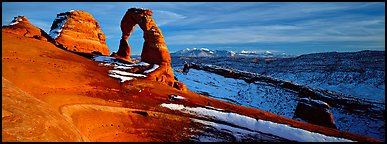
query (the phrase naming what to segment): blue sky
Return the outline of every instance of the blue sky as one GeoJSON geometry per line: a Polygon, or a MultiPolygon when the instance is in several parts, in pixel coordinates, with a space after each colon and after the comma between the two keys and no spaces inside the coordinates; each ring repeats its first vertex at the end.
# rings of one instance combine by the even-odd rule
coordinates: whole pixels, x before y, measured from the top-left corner
{"type": "MultiPolygon", "coordinates": [[[[57,13],[65,12],[71,10],[81,10],[91,13],[99,23],[107,38],[106,42],[111,52],[117,51],[121,35],[120,24],[121,19],[128,8],[140,7],[152,10],[155,22],[161,28],[170,52],[174,52],[186,48],[199,48],[220,49],[238,51],[245,50],[268,51],[297,55],[309,53],[337,51],[344,52],[366,50],[385,50],[385,2],[372,3],[368,2],[363,3],[335,2],[318,3],[314,2],[297,3],[293,2],[244,2],[240,3],[234,2],[150,2],[141,3],[137,2],[132,3],[127,2],[33,2],[2,2],[2,25],[9,24],[14,16],[23,15],[30,20],[32,24],[44,30],[48,33],[57,13]]],[[[141,28],[137,27],[129,39],[133,54],[140,54],[142,49],[143,41],[141,28]]]]}

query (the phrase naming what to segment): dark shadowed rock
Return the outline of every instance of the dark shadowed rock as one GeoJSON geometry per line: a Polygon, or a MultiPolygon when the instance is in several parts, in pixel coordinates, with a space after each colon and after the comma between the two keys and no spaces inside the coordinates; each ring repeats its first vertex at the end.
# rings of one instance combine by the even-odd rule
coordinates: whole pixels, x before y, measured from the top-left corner
{"type": "Polygon", "coordinates": [[[306,98],[301,98],[301,99],[296,108],[296,110],[294,116],[295,118],[299,118],[313,124],[324,126],[337,129],[336,125],[335,124],[334,119],[330,111],[329,112],[330,107],[327,103],[317,100],[310,99],[306,98]]]}

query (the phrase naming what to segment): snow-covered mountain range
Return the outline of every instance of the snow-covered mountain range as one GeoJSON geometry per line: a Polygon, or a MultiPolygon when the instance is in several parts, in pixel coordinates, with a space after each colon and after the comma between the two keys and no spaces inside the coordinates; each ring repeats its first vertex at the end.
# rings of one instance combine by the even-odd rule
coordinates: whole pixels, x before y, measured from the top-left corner
{"type": "Polygon", "coordinates": [[[271,52],[271,51],[251,50],[242,50],[238,52],[237,51],[219,50],[211,50],[207,48],[185,48],[185,49],[178,51],[174,53],[171,53],[171,56],[175,56],[194,57],[288,57],[290,56],[283,53],[279,54],[271,52]]]}

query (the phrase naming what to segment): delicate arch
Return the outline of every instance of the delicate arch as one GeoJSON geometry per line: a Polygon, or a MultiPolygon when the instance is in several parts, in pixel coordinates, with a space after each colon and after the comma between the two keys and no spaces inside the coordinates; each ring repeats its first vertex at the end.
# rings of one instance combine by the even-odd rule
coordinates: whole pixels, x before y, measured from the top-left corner
{"type": "Polygon", "coordinates": [[[122,34],[121,38],[118,52],[113,54],[112,56],[120,58],[125,60],[130,61],[130,53],[131,49],[129,44],[128,39],[132,33],[137,23],[143,31],[143,35],[144,41],[143,47],[141,55],[141,61],[142,61],[154,64],[170,63],[171,59],[163,36],[161,30],[157,26],[152,17],[152,11],[144,9],[136,8],[128,9],[121,21],[121,28],[122,34]]]}

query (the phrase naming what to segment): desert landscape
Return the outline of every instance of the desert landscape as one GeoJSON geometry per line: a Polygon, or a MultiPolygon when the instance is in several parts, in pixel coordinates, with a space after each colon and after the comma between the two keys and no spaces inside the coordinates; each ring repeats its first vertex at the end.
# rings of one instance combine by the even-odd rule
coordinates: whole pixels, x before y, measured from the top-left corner
{"type": "MultiPolygon", "coordinates": [[[[53,22],[49,34],[32,24],[26,16],[16,16],[10,24],[2,27],[2,142],[35,142],[39,141],[52,142],[199,142],[330,142],[381,142],[385,140],[341,129],[344,124],[334,120],[338,114],[347,113],[354,117],[361,115],[377,122],[377,129],[384,128],[384,102],[359,99],[331,92],[313,88],[301,82],[296,83],[250,72],[238,71],[236,67],[228,69],[215,62],[210,62],[212,58],[194,58],[170,53],[161,28],[158,27],[152,15],[152,10],[140,8],[129,8],[123,16],[120,26],[122,33],[118,51],[110,51],[106,44],[106,37],[100,27],[100,23],[87,11],[75,10],[59,13],[53,22]],[[212,85],[210,79],[229,80],[229,78],[243,80],[247,83],[275,85],[293,92],[280,95],[304,104],[304,111],[299,111],[299,118],[293,118],[287,113],[295,113],[295,104],[291,110],[285,108],[277,109],[279,105],[266,101],[267,105],[250,105],[234,102],[241,98],[226,97],[228,91],[224,90],[222,99],[213,91],[223,91],[219,86],[206,91],[206,88],[212,85]],[[144,42],[141,55],[132,56],[128,40],[137,24],[143,32],[144,42]],[[185,61],[189,62],[189,70],[182,70],[185,61]],[[316,114],[323,121],[315,121],[316,114]],[[361,111],[361,114],[351,111],[361,111]],[[310,119],[307,115],[314,115],[310,119]],[[365,116],[364,113],[373,113],[365,116]],[[197,85],[195,81],[202,82],[197,85]]],[[[273,76],[284,78],[281,74],[271,74],[273,76]]],[[[223,84],[223,87],[234,87],[229,85],[223,84]]]]}

